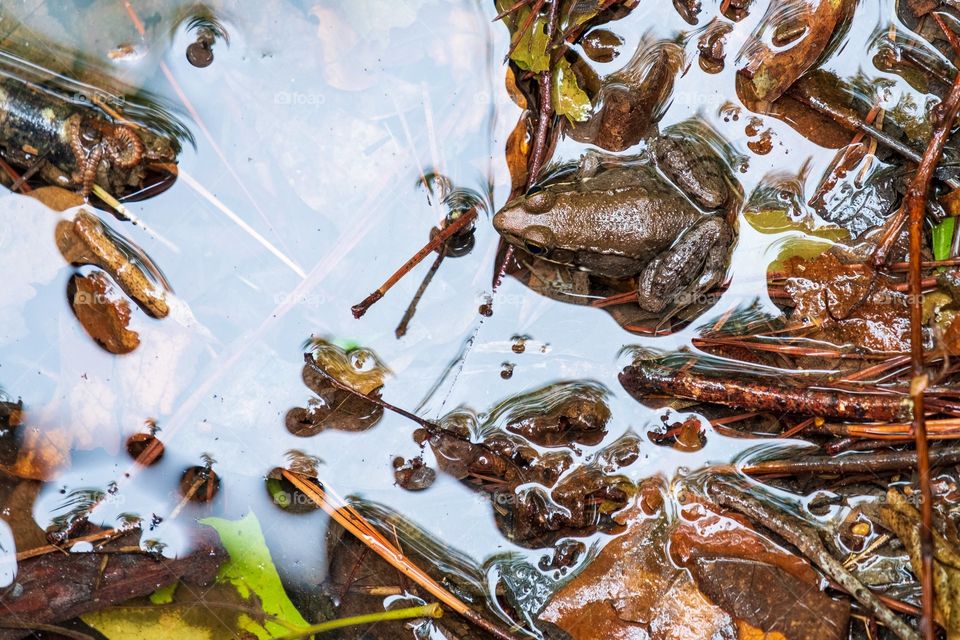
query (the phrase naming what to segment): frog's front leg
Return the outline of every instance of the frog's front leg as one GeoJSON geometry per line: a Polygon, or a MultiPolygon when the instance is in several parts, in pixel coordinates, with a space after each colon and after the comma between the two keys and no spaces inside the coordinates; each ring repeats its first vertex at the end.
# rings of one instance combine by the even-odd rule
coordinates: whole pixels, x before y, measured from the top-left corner
{"type": "Polygon", "coordinates": [[[643,310],[653,313],[659,313],[673,303],[686,307],[723,278],[726,272],[729,252],[734,236],[733,230],[725,220],[717,216],[706,216],[696,224],[688,229],[671,247],[660,254],[644,268],[639,277],[638,286],[638,303],[643,310]],[[678,300],[683,295],[687,300],[678,300]]]}

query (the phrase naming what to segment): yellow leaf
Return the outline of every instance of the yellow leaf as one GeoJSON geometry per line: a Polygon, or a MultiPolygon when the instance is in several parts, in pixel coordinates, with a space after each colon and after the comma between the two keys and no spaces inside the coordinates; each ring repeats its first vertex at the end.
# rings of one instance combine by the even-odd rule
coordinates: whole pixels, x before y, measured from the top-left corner
{"type": "Polygon", "coordinates": [[[567,117],[570,122],[584,121],[589,118],[592,107],[590,99],[578,84],[577,79],[569,63],[564,57],[558,61],[553,73],[553,101],[555,113],[567,117]]]}

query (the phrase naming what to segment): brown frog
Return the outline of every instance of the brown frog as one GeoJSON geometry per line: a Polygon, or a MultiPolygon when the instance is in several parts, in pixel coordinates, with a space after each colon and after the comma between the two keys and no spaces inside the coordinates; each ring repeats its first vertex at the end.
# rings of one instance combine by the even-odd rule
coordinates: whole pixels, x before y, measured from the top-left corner
{"type": "Polygon", "coordinates": [[[547,184],[507,203],[495,216],[492,224],[506,241],[538,258],[610,278],[638,277],[638,303],[645,312],[658,313],[671,306],[686,306],[724,278],[736,232],[728,221],[738,198],[725,164],[710,148],[684,135],[664,135],[652,139],[644,156],[628,158],[608,156],[591,150],[581,158],[579,168],[571,178],[547,184]]]}

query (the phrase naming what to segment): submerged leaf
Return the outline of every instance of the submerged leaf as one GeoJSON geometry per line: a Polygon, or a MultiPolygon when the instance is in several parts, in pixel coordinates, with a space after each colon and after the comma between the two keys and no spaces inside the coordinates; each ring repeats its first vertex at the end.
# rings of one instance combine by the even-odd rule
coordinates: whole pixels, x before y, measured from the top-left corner
{"type": "Polygon", "coordinates": [[[557,115],[565,116],[571,122],[585,121],[589,118],[592,107],[590,99],[580,86],[570,64],[565,58],[561,58],[554,69],[553,78],[554,89],[553,94],[554,109],[557,115]]]}
{"type": "Polygon", "coordinates": [[[768,11],[758,31],[740,54],[739,58],[745,61],[738,70],[736,81],[738,95],[752,109],[765,110],[765,106],[778,98],[802,75],[813,65],[824,51],[844,13],[848,4],[847,0],[778,0],[768,11]]]}
{"type": "MultiPolygon", "coordinates": [[[[537,73],[547,71],[550,66],[550,57],[548,51],[549,42],[546,32],[546,20],[538,17],[527,31],[522,34],[510,57],[521,69],[537,73]]],[[[518,21],[521,25],[526,19],[526,14],[518,14],[518,21]]]]}
{"type": "Polygon", "coordinates": [[[606,545],[595,559],[578,575],[558,590],[540,615],[540,619],[557,625],[577,640],[611,640],[625,638],[649,638],[653,640],[698,640],[704,638],[731,640],[736,637],[734,622],[725,612],[711,603],[700,593],[687,572],[676,568],[667,556],[668,525],[663,510],[649,517],[639,506],[631,509],[625,518],[629,520],[627,532],[606,545]]]}
{"type": "MultiPolygon", "coordinates": [[[[253,512],[248,512],[243,518],[234,521],[213,517],[204,518],[200,522],[213,528],[219,533],[222,543],[230,555],[230,560],[221,567],[217,581],[232,583],[242,597],[256,596],[264,613],[276,619],[297,627],[305,627],[309,624],[301,615],[286,594],[264,538],[258,519],[253,512]]],[[[288,632],[290,627],[270,621],[257,621],[243,614],[239,620],[242,627],[263,640],[288,632]]]]}
{"type": "Polygon", "coordinates": [[[837,226],[827,224],[815,226],[809,218],[796,219],[790,216],[787,210],[781,209],[764,209],[744,212],[744,218],[758,232],[766,234],[773,234],[791,231],[800,231],[807,235],[835,242],[842,242],[850,238],[847,230],[837,226]]]}

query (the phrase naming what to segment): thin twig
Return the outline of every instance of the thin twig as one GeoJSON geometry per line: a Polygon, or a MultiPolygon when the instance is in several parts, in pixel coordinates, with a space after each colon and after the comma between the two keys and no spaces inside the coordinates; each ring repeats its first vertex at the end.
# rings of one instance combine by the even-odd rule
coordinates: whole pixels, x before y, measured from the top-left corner
{"type": "Polygon", "coordinates": [[[416,311],[418,304],[439,268],[446,254],[446,244],[440,248],[436,258],[422,281],[395,330],[395,337],[399,339],[405,335],[407,331],[409,323],[416,311]]]}
{"type": "Polygon", "coordinates": [[[934,640],[934,614],[932,507],[927,430],[924,418],[924,391],[929,381],[924,365],[922,326],[922,302],[921,250],[927,199],[934,173],[960,108],[960,73],[958,73],[948,95],[939,106],[941,117],[935,128],[899,211],[888,221],[873,257],[873,264],[878,267],[885,263],[904,224],[909,220],[909,254],[911,365],[913,377],[910,388],[913,405],[913,429],[918,459],[918,476],[921,499],[921,522],[920,533],[922,605],[921,631],[926,640],[934,640]]]}
{"type": "Polygon", "coordinates": [[[362,516],[354,507],[331,492],[329,487],[320,488],[308,477],[286,469],[281,469],[282,475],[346,530],[371,549],[392,566],[414,581],[433,596],[469,621],[501,640],[516,640],[513,629],[506,631],[478,614],[414,564],[362,516]]]}
{"type": "MultiPolygon", "coordinates": [[[[539,105],[537,129],[532,152],[528,168],[528,188],[535,182],[545,161],[547,133],[554,115],[552,102],[553,64],[553,56],[549,55],[551,63],[547,70],[540,73],[538,77],[539,93],[539,105]]],[[[546,35],[547,39],[547,51],[549,52],[553,45],[553,40],[556,29],[558,17],[557,13],[559,0],[553,0],[550,5],[547,21],[546,35]]]]}
{"type": "MultiPolygon", "coordinates": [[[[811,456],[790,460],[767,460],[742,466],[739,470],[751,476],[771,474],[788,474],[793,475],[811,473],[821,474],[826,473],[877,472],[910,469],[916,465],[917,460],[915,451],[896,451],[840,456],[811,456]]],[[[931,451],[930,458],[932,463],[940,465],[960,463],[960,446],[940,447],[931,451]]]]}
{"type": "Polygon", "coordinates": [[[351,308],[355,318],[361,318],[370,307],[383,297],[397,282],[427,256],[446,242],[452,236],[463,229],[475,219],[477,214],[475,208],[471,208],[445,227],[425,244],[422,248],[393,274],[377,289],[362,301],[351,308]]]}
{"type": "Polygon", "coordinates": [[[432,434],[443,431],[439,424],[429,421],[406,410],[391,404],[377,397],[364,394],[339,380],[325,371],[323,368],[318,365],[311,353],[305,353],[304,358],[306,363],[311,369],[319,374],[329,381],[338,388],[411,420],[415,422],[432,434]]]}

